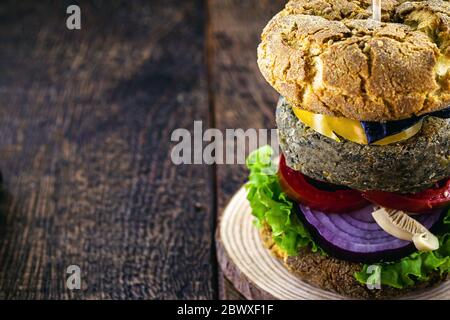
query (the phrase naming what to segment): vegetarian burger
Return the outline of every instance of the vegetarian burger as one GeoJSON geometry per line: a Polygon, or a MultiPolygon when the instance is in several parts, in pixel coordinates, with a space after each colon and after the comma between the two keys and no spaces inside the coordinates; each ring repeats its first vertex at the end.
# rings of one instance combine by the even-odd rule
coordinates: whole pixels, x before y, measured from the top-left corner
{"type": "Polygon", "coordinates": [[[306,281],[327,290],[357,298],[389,298],[445,281],[450,268],[450,3],[441,0],[418,1],[382,0],[382,23],[372,20],[371,0],[293,0],[265,26],[258,50],[258,63],[264,77],[281,95],[275,115],[282,154],[275,170],[270,159],[274,150],[264,147],[252,153],[246,161],[251,174],[247,183],[248,199],[260,228],[263,242],[293,272],[306,281]]]}

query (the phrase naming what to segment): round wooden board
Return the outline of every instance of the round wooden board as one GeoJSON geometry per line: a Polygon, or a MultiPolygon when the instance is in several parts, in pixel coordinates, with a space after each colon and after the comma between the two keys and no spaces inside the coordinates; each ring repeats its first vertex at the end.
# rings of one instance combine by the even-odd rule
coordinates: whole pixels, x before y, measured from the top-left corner
{"type": "MultiPolygon", "coordinates": [[[[217,240],[217,254],[220,266],[225,275],[242,295],[248,299],[314,300],[330,299],[339,300],[348,299],[347,297],[323,290],[304,282],[289,272],[277,258],[273,257],[263,245],[259,237],[259,232],[253,223],[254,219],[251,213],[251,209],[247,200],[245,188],[241,188],[233,197],[223,213],[216,236],[217,240]]],[[[402,297],[404,299],[450,299],[450,280],[434,288],[402,297]]]]}

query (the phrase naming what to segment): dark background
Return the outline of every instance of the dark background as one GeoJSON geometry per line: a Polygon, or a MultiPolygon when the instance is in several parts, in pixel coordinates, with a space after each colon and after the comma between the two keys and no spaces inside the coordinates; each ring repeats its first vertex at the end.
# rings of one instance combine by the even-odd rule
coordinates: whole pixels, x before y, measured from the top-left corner
{"type": "Polygon", "coordinates": [[[172,165],[170,158],[172,131],[177,128],[193,129],[193,120],[203,120],[204,127],[231,128],[273,128],[276,93],[265,83],[256,66],[256,49],[263,26],[284,5],[284,1],[251,0],[160,1],[0,1],[0,168],[3,175],[3,190],[0,201],[0,299],[204,299],[237,297],[222,278],[215,258],[214,233],[218,218],[227,201],[245,180],[247,171],[241,166],[172,165]],[[77,291],[66,290],[66,268],[73,263],[81,267],[82,289],[77,291]],[[66,28],[66,7],[77,3],[81,8],[81,31],[71,31],[66,28]]]}

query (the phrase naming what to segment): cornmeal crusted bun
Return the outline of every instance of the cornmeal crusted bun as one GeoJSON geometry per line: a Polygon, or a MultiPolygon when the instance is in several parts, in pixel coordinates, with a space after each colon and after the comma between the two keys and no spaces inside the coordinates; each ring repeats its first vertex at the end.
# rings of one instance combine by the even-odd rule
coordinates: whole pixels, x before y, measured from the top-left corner
{"type": "Polygon", "coordinates": [[[288,166],[312,178],[361,190],[378,190],[404,193],[421,191],[428,188],[438,181],[450,176],[450,119],[443,119],[431,117],[426,119],[421,131],[413,137],[407,140],[384,146],[368,145],[360,145],[347,140],[337,142],[305,126],[294,114],[291,107],[284,99],[280,99],[277,107],[276,118],[280,147],[286,159],[288,166]]]}
{"type": "Polygon", "coordinates": [[[300,249],[297,256],[288,256],[280,250],[273,240],[272,233],[269,226],[265,225],[260,232],[263,244],[278,258],[282,260],[285,266],[298,277],[307,282],[320,288],[357,299],[388,299],[404,295],[410,292],[431,287],[443,282],[447,279],[447,274],[440,274],[436,272],[431,275],[428,280],[419,282],[413,286],[403,289],[399,289],[383,286],[379,289],[370,290],[356,280],[353,274],[362,270],[362,264],[341,260],[328,256],[324,256],[319,253],[315,253],[307,248],[300,249]]]}
{"type": "Polygon", "coordinates": [[[383,24],[366,18],[371,16],[370,1],[317,0],[313,1],[299,0],[289,2],[284,10],[275,16],[264,29],[261,43],[258,48],[258,63],[263,75],[270,84],[293,105],[312,112],[366,121],[386,121],[404,119],[449,107],[450,102],[450,83],[449,79],[450,53],[449,45],[450,3],[446,1],[383,1],[383,24]]]}

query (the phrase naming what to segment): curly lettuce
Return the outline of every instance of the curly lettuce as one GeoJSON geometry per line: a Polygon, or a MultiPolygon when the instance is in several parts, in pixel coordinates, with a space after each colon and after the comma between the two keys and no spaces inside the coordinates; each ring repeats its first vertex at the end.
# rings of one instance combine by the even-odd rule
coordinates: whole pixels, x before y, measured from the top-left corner
{"type": "MultiPolygon", "coordinates": [[[[249,180],[245,187],[248,193],[247,198],[250,203],[257,227],[261,228],[264,224],[268,224],[271,228],[274,242],[288,255],[297,255],[300,248],[308,247],[314,252],[319,252],[323,255],[327,255],[314,241],[309,232],[292,210],[293,204],[282,191],[277,174],[277,166],[272,162],[273,150],[270,146],[265,146],[249,154],[246,164],[250,171],[249,180]]],[[[375,264],[376,268],[369,265],[364,265],[361,271],[354,274],[355,278],[362,284],[375,283],[376,279],[380,279],[380,284],[400,289],[414,285],[418,281],[428,280],[433,272],[445,273],[450,272],[450,210],[443,221],[443,227],[438,236],[440,243],[440,249],[430,252],[416,252],[395,262],[386,262],[375,264]],[[367,272],[371,270],[376,272],[367,272]]]]}
{"type": "Polygon", "coordinates": [[[293,204],[282,191],[277,176],[277,166],[272,162],[273,150],[270,146],[265,146],[249,154],[246,162],[247,166],[250,171],[249,180],[245,187],[247,191],[247,198],[250,203],[253,214],[256,219],[255,223],[259,228],[266,222],[271,228],[274,242],[285,252],[289,255],[297,255],[299,247],[300,248],[309,246],[313,252],[322,251],[313,240],[309,232],[295,214],[291,214],[292,212],[293,204]]]}

